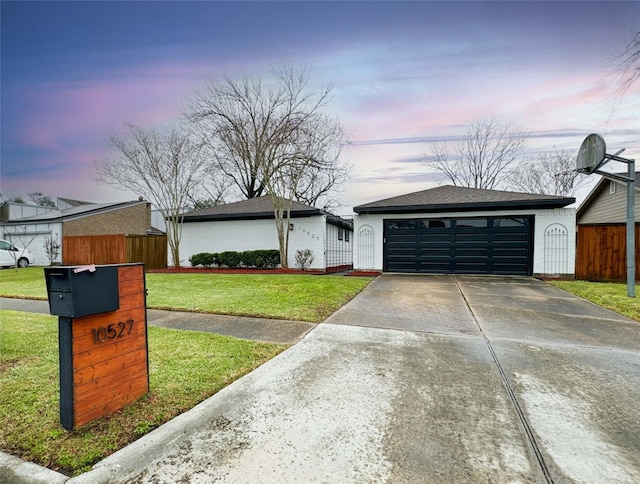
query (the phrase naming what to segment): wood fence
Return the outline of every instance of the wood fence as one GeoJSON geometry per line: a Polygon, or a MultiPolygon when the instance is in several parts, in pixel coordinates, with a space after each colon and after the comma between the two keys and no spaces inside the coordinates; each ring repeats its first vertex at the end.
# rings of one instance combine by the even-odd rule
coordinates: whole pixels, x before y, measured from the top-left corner
{"type": "Polygon", "coordinates": [[[64,265],[111,264],[136,263],[145,263],[145,269],[163,269],[167,267],[167,240],[166,235],[131,235],[118,234],[114,235],[78,236],[63,236],[62,255],[64,265]]]}
{"type": "MultiPolygon", "coordinates": [[[[578,225],[576,263],[576,279],[595,281],[626,281],[626,227],[623,223],[614,225],[578,225]]],[[[640,281],[640,224],[635,223],[635,275],[636,281],[640,281]]]]}

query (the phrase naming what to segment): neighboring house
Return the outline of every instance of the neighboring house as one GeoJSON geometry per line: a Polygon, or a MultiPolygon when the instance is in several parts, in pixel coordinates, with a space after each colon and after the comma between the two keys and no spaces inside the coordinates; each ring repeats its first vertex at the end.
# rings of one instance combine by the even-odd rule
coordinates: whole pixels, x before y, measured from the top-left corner
{"type": "MultiPolygon", "coordinates": [[[[626,280],[626,230],[627,208],[627,183],[602,177],[578,208],[576,213],[578,236],[576,260],[576,277],[580,279],[597,280],[626,280]]],[[[636,172],[634,185],[635,193],[634,216],[635,228],[636,270],[636,278],[640,280],[640,172],[636,172]]]]}
{"type": "MultiPolygon", "coordinates": [[[[268,196],[256,198],[198,210],[183,214],[182,235],[180,250],[183,265],[187,265],[190,257],[195,254],[204,252],[215,253],[227,251],[243,251],[279,248],[273,206],[268,196]]],[[[314,207],[292,201],[288,256],[288,263],[291,268],[296,268],[295,251],[308,249],[313,252],[314,260],[310,269],[330,271],[352,266],[352,239],[353,226],[351,222],[314,207]]]]}
{"type": "Polygon", "coordinates": [[[550,275],[571,277],[574,273],[575,257],[575,209],[565,207],[575,202],[574,198],[449,186],[448,185],[378,201],[355,207],[354,232],[354,269],[407,273],[550,275]]]}
{"type": "Polygon", "coordinates": [[[63,237],[76,236],[120,234],[145,235],[152,231],[150,203],[145,201],[95,204],[64,199],[58,199],[58,207],[45,210],[41,207],[6,202],[0,209],[3,218],[0,224],[0,237],[27,248],[33,253],[36,259],[35,265],[49,265],[49,260],[44,247],[46,238],[55,240],[61,247],[61,253],[55,262],[61,262],[64,249],[62,245],[63,237]]]}

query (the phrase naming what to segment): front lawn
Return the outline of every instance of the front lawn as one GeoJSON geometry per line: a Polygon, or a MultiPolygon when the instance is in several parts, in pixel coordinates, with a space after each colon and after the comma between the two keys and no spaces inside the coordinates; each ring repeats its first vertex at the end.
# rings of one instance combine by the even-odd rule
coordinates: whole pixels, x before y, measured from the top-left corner
{"type": "Polygon", "coordinates": [[[42,267],[30,267],[17,269],[13,268],[0,269],[0,296],[9,297],[18,297],[32,299],[47,299],[46,286],[44,275],[44,271],[42,267]]]}
{"type": "Polygon", "coordinates": [[[77,475],[90,469],[92,465],[207,398],[284,350],[288,346],[253,342],[213,334],[149,327],[150,394],[111,416],[100,419],[74,431],[64,431],[59,422],[59,401],[57,317],[12,311],[0,311],[0,429],[0,450],[61,472],[77,475]]]}
{"type": "MultiPolygon", "coordinates": [[[[74,431],[64,431],[59,422],[59,399],[57,317],[11,311],[0,311],[0,437],[0,450],[65,473],[76,475],[86,471],[94,464],[165,422],[189,409],[284,350],[288,346],[253,342],[212,334],[149,327],[150,393],[137,402],[111,416],[100,419],[74,431]]],[[[372,278],[351,278],[338,276],[217,274],[154,274],[146,274],[147,307],[318,322],[323,320],[363,289],[372,278]]],[[[40,266],[0,271],[0,296],[46,299],[44,272],[40,266]]]]}
{"type": "Polygon", "coordinates": [[[626,283],[607,283],[583,281],[550,281],[551,284],[573,294],[583,298],[635,320],[640,322],[640,286],[636,285],[635,288],[636,298],[629,298],[627,295],[627,287],[626,283]]]}
{"type": "MultiPolygon", "coordinates": [[[[289,274],[204,274],[150,273],[145,275],[148,294],[147,302],[148,308],[177,310],[315,322],[323,320],[359,293],[372,279],[367,277],[349,277],[325,275],[320,276],[289,274]]],[[[0,271],[0,296],[47,299],[43,268],[30,267],[25,269],[8,269],[0,271]]]]}
{"type": "Polygon", "coordinates": [[[212,274],[152,274],[147,274],[148,302],[149,307],[161,309],[176,309],[180,310],[315,322],[319,322],[325,319],[357,294],[370,282],[371,278],[361,278],[338,276],[287,275],[281,274],[268,275],[212,274]]]}

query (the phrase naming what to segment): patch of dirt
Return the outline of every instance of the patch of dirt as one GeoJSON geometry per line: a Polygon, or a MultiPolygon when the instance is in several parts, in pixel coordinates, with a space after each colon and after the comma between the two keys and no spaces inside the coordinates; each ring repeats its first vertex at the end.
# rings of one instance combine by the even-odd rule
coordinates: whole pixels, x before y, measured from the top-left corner
{"type": "Polygon", "coordinates": [[[21,360],[19,359],[12,359],[14,360],[9,360],[2,362],[0,362],[0,374],[5,372],[19,364],[21,360]]]}

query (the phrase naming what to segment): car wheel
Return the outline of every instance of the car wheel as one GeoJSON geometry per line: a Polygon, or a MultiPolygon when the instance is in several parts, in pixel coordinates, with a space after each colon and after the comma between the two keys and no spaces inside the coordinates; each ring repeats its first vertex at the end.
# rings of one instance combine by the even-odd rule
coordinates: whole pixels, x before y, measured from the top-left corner
{"type": "Polygon", "coordinates": [[[20,258],[18,261],[18,267],[23,268],[24,268],[28,267],[29,263],[28,259],[24,258],[20,258]]]}

